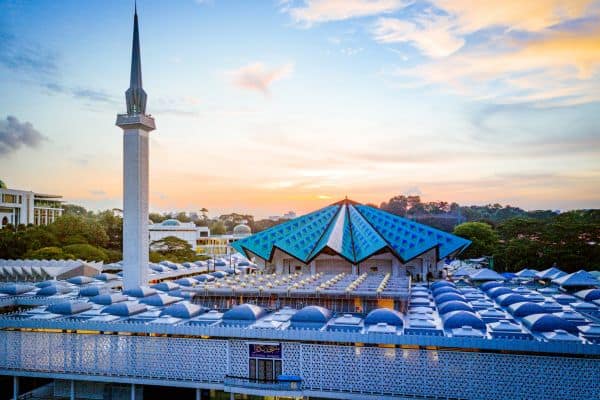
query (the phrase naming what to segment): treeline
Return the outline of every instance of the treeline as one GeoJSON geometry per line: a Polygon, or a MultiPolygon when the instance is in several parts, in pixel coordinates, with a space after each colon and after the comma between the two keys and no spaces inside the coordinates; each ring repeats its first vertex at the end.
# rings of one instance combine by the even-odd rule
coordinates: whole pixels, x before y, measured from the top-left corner
{"type": "Polygon", "coordinates": [[[111,211],[104,211],[96,213],[89,212],[82,207],[66,207],[64,214],[53,223],[46,226],[22,225],[16,227],[8,225],[0,231],[0,258],[9,259],[78,259],[109,262],[119,261],[122,257],[122,218],[116,215],[111,211]]]}
{"type": "Polygon", "coordinates": [[[496,225],[506,220],[514,218],[530,218],[544,220],[557,216],[559,212],[548,210],[527,211],[517,207],[497,204],[462,206],[455,202],[450,203],[445,201],[433,202],[422,202],[419,195],[399,195],[391,198],[387,201],[380,204],[378,208],[428,225],[445,231],[450,232],[458,225],[465,222],[476,221],[485,222],[491,225],[496,225]]]}
{"type": "Polygon", "coordinates": [[[461,258],[477,258],[483,256],[493,256],[495,270],[513,272],[526,268],[542,270],[555,265],[568,272],[574,272],[581,269],[590,270],[600,270],[600,210],[576,210],[558,214],[553,214],[542,218],[529,216],[508,218],[497,224],[493,224],[488,221],[463,223],[454,229],[454,233],[473,241],[472,245],[462,254],[461,258]]]}

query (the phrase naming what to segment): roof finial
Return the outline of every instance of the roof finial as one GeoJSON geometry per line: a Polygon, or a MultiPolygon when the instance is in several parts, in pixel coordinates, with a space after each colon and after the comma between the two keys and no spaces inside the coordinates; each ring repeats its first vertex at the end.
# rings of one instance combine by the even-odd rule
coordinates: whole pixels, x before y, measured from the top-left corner
{"type": "Polygon", "coordinates": [[[139,38],[139,34],[137,10],[137,1],[134,4],[134,20],[133,33],[132,52],[131,65],[130,86],[126,93],[127,113],[131,115],[136,114],[145,114],[146,102],[147,96],[143,89],[142,84],[141,59],[139,38]]]}

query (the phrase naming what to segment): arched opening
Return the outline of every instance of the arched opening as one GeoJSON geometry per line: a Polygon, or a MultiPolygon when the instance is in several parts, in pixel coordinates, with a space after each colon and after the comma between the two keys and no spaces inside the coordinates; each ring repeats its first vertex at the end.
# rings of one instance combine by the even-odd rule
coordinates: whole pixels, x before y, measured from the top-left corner
{"type": "Polygon", "coordinates": [[[4,216],[2,219],[2,222],[1,227],[3,227],[7,225],[8,225],[9,222],[8,217],[4,216]]]}

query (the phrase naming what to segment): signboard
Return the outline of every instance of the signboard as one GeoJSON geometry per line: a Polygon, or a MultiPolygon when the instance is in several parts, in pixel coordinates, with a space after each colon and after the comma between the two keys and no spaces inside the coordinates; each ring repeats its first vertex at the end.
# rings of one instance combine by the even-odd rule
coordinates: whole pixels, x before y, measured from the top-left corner
{"type": "Polygon", "coordinates": [[[281,344],[267,344],[249,343],[249,357],[254,358],[260,358],[281,359],[282,354],[281,349],[281,344]]]}

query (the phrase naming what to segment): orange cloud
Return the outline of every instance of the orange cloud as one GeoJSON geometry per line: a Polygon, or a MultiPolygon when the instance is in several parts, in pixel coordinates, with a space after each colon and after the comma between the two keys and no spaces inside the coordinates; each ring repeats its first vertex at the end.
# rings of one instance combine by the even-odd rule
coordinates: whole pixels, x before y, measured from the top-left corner
{"type": "Polygon", "coordinates": [[[293,72],[294,66],[290,63],[277,67],[268,69],[263,63],[257,62],[242,67],[236,70],[229,72],[233,83],[237,86],[244,89],[258,91],[264,94],[268,94],[271,85],[275,82],[290,76],[293,72]]]}
{"type": "Polygon", "coordinates": [[[295,21],[305,23],[309,25],[314,23],[330,21],[343,20],[351,18],[382,14],[391,12],[399,9],[410,3],[408,1],[400,0],[306,0],[303,7],[298,7],[284,6],[284,11],[287,11],[295,21]]]}

